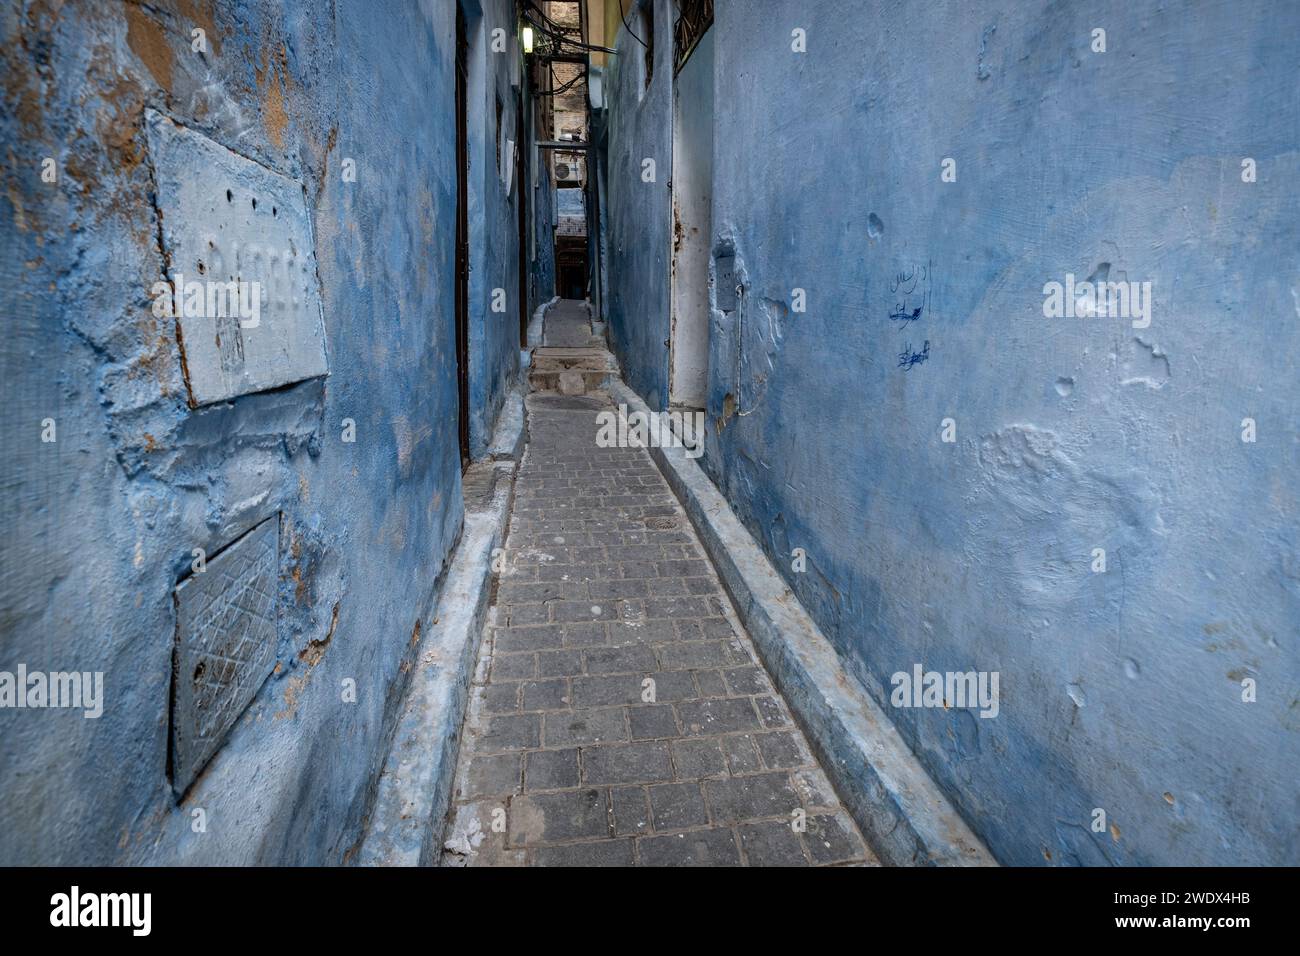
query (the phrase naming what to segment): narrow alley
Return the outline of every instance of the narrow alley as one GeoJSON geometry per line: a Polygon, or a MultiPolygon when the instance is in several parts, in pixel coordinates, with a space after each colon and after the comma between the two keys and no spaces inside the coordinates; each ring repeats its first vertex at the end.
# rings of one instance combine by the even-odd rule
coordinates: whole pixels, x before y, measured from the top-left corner
{"type": "MultiPolygon", "coordinates": [[[[593,449],[597,412],[613,407],[605,392],[568,396],[541,390],[527,398],[528,444],[517,477],[503,565],[477,667],[456,779],[456,799],[443,863],[451,865],[774,865],[790,866],[875,862],[765,673],[680,506],[645,449],[593,449]],[[494,830],[493,812],[506,823],[494,830]]],[[[547,313],[544,342],[549,346],[586,346],[591,336],[585,304],[563,299],[547,313]]]]}
{"type": "MultiPolygon", "coordinates": [[[[158,918],[198,925],[190,900],[228,899],[229,866],[269,900],[280,868],[301,868],[306,899],[345,899],[368,920],[483,891],[477,880],[539,880],[489,868],[627,868],[620,881],[663,867],[835,869],[896,921],[924,925],[937,898],[1004,937],[1030,913],[1051,920],[1247,920],[1256,873],[1300,866],[1300,247],[1300,2],[1270,0],[0,0],[2,223],[0,384],[0,867],[25,867],[23,918],[79,928],[79,899],[147,886],[158,918]]],[[[804,899],[765,873],[758,899],[804,899]]]]}

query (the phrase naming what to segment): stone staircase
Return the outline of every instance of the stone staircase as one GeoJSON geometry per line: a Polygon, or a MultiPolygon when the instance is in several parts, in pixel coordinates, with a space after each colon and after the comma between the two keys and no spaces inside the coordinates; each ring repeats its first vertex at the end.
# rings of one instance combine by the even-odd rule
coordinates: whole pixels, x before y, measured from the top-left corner
{"type": "Polygon", "coordinates": [[[530,391],[551,391],[566,395],[580,395],[605,388],[609,374],[617,374],[618,366],[612,354],[604,347],[603,336],[592,328],[586,304],[572,300],[558,300],[544,315],[543,344],[533,348],[529,370],[530,391]]]}

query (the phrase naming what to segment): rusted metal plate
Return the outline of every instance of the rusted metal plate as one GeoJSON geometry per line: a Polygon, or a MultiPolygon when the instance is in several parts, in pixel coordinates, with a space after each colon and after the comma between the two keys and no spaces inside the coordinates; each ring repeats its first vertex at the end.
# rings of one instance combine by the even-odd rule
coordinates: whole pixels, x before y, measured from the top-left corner
{"type": "Polygon", "coordinates": [[[173,786],[177,794],[183,793],[224,740],[231,727],[247,707],[274,666],[277,635],[276,600],[280,517],[276,514],[207,560],[205,570],[191,574],[174,591],[177,620],[172,721],[173,786]]]}
{"type": "MultiPolygon", "coordinates": [[[[201,406],[327,374],[325,339],[311,228],[301,185],[150,109],[146,115],[149,147],[157,182],[157,199],[171,295],[169,304],[180,328],[185,374],[192,404],[201,406]]],[[[151,294],[157,308],[159,286],[151,294]]]]}

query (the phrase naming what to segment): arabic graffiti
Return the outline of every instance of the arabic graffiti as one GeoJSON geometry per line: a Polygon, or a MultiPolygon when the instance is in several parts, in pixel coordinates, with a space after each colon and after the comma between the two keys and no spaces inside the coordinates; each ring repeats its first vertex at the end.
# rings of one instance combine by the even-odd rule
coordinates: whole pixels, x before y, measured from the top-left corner
{"type": "MultiPolygon", "coordinates": [[[[893,309],[889,314],[890,321],[899,323],[900,329],[906,329],[909,325],[922,319],[930,312],[932,283],[932,261],[922,264],[912,265],[897,272],[890,282],[890,294],[894,301],[893,309]]],[[[898,366],[907,370],[928,360],[930,351],[930,342],[927,338],[920,353],[912,351],[910,341],[900,356],[898,366]]]]}
{"type": "Polygon", "coordinates": [[[928,360],[930,351],[930,341],[926,340],[921,351],[917,352],[913,352],[910,341],[899,355],[898,367],[908,370],[915,366],[923,363],[928,360]]]}
{"type": "Polygon", "coordinates": [[[901,322],[904,326],[921,318],[929,308],[931,291],[931,263],[900,270],[890,282],[890,295],[896,297],[894,309],[889,316],[891,320],[901,322]]]}

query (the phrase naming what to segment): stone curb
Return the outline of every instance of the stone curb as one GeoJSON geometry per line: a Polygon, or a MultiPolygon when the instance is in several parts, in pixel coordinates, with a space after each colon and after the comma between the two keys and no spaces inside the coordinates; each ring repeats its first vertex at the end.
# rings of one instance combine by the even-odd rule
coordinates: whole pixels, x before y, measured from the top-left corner
{"type": "Polygon", "coordinates": [[[419,647],[385,765],[381,773],[366,832],[354,862],[360,866],[410,866],[438,864],[454,778],[467,699],[491,593],[493,549],[501,547],[512,501],[517,463],[525,441],[522,395],[511,392],[493,435],[492,454],[506,459],[480,462],[474,466],[494,469],[492,495],[486,506],[466,507],[463,530],[437,601],[435,623],[419,647]]]}

